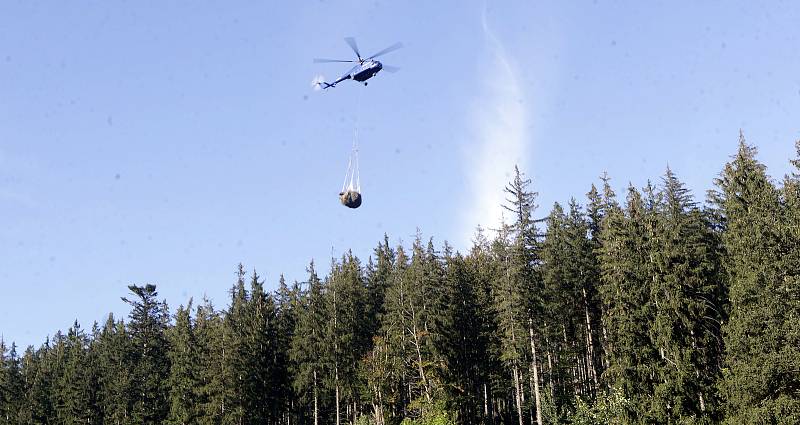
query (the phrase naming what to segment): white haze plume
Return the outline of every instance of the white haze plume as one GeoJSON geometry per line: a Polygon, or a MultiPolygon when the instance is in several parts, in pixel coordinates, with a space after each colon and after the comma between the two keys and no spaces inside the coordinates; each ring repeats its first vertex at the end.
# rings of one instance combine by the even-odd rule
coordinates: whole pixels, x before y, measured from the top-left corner
{"type": "Polygon", "coordinates": [[[470,117],[474,125],[477,142],[466,154],[467,174],[466,179],[471,189],[470,198],[465,206],[462,227],[462,240],[468,244],[479,225],[485,229],[498,229],[503,215],[503,205],[506,197],[503,189],[513,176],[514,165],[518,165],[524,171],[524,161],[527,152],[526,115],[524,94],[519,82],[514,66],[507,55],[501,42],[491,30],[487,22],[485,9],[482,18],[482,28],[492,59],[484,71],[484,85],[482,96],[476,99],[470,117]]]}

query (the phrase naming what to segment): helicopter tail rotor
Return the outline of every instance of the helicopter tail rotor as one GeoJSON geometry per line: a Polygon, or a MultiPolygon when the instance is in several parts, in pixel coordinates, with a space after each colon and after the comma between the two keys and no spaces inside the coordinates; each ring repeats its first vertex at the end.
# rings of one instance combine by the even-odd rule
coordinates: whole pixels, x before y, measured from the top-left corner
{"type": "Polygon", "coordinates": [[[312,81],[312,86],[315,91],[318,91],[322,89],[326,89],[331,87],[335,87],[335,83],[329,83],[325,81],[323,76],[321,75],[317,75],[312,81]]]}

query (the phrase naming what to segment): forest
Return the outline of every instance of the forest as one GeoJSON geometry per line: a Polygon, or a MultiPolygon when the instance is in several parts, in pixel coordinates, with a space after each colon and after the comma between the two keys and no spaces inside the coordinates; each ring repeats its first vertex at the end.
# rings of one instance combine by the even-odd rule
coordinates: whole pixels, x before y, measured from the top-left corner
{"type": "Polygon", "coordinates": [[[790,174],[774,181],[757,157],[757,150],[740,135],[738,147],[700,202],[669,168],[653,183],[616,193],[607,174],[589,188],[584,198],[540,212],[533,183],[517,168],[506,188],[506,219],[490,231],[478,228],[468,253],[419,235],[409,245],[393,245],[386,234],[366,260],[349,252],[325,266],[311,262],[304,282],[287,282],[282,276],[275,292],[257,272],[238,265],[224,308],[202,298],[170,309],[153,284],[140,283],[119,291],[131,308],[127,317],[108,316],[87,328],[76,322],[34,347],[21,348],[8,341],[0,342],[0,423],[5,424],[489,424],[800,424],[800,141],[790,174]]]}

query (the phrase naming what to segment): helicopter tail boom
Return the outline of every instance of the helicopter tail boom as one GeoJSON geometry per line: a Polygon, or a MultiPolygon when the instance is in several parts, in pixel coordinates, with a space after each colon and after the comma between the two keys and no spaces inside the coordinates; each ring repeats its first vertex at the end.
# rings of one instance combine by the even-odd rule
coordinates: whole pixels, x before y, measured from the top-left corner
{"type": "Polygon", "coordinates": [[[331,87],[335,87],[335,86],[337,82],[329,83],[325,81],[323,76],[319,75],[312,80],[312,86],[314,90],[326,89],[331,87]]]}

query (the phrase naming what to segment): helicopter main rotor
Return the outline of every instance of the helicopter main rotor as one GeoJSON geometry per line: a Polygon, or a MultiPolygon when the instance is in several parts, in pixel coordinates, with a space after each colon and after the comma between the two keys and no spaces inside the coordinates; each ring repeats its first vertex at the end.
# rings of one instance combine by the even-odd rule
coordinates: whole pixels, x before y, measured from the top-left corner
{"type": "Polygon", "coordinates": [[[355,38],[351,37],[343,38],[357,56],[357,60],[346,60],[332,59],[316,58],[312,61],[315,63],[330,63],[334,62],[339,63],[358,63],[362,64],[366,61],[370,60],[396,50],[402,48],[403,44],[399,42],[392,45],[366,58],[362,58],[355,38]]]}

